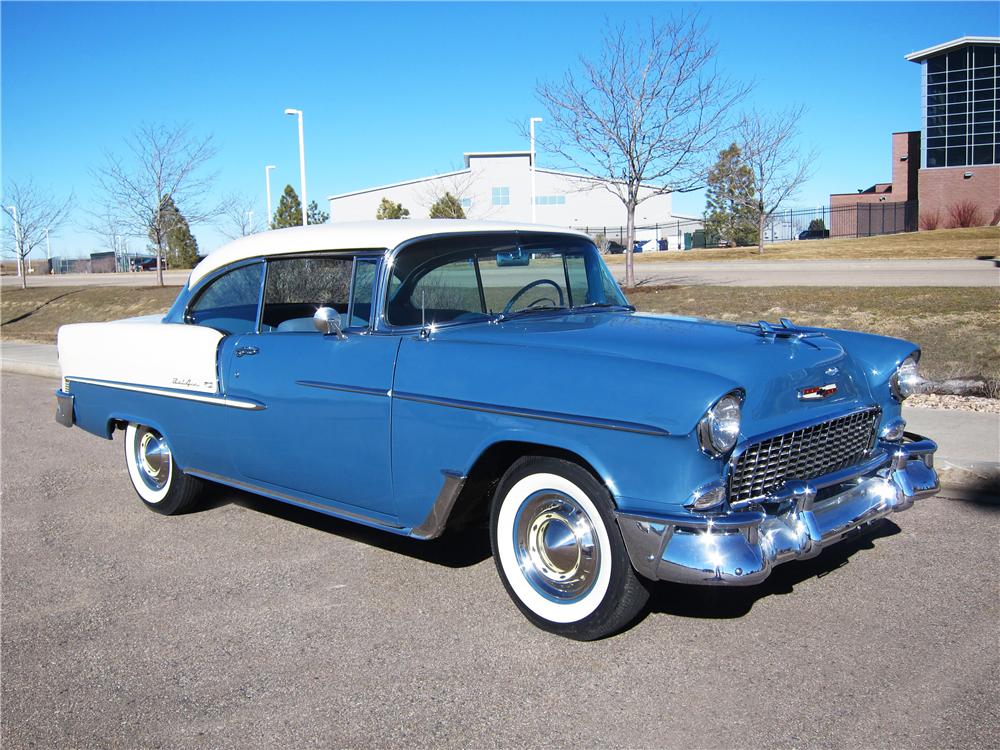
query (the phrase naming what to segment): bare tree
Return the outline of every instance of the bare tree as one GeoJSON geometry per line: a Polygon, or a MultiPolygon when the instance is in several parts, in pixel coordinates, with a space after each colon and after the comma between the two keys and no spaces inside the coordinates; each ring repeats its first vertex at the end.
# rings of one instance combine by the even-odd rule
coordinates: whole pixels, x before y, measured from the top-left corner
{"type": "Polygon", "coordinates": [[[752,194],[744,195],[741,201],[756,221],[758,228],[758,254],[764,253],[764,229],[771,216],[788,200],[795,195],[803,183],[810,177],[816,153],[802,154],[796,142],[800,121],[804,111],[803,105],[790,110],[772,115],[754,112],[744,115],[740,120],[736,129],[741,151],[741,160],[752,171],[752,194]]]}
{"type": "Polygon", "coordinates": [[[117,207],[122,224],[130,236],[148,237],[157,251],[157,282],[163,286],[163,263],[167,242],[178,213],[163,210],[169,199],[180,208],[190,225],[205,222],[218,216],[224,208],[223,204],[208,206],[205,202],[215,178],[215,174],[204,174],[204,168],[217,152],[211,136],[198,138],[191,135],[187,126],[141,125],[125,142],[128,152],[125,158],[105,152],[105,163],[94,171],[98,188],[105,194],[104,204],[117,207]]]}
{"type": "Polygon", "coordinates": [[[15,257],[23,288],[27,287],[27,274],[26,259],[33,249],[45,242],[47,233],[51,234],[58,230],[68,219],[73,199],[73,194],[61,200],[51,196],[41,190],[30,179],[25,182],[9,181],[5,189],[2,203],[4,212],[8,217],[4,240],[4,250],[15,257]]]}
{"type": "Polygon", "coordinates": [[[601,56],[596,60],[580,59],[580,72],[568,71],[561,82],[539,84],[536,93],[549,114],[537,141],[541,148],[560,157],[576,169],[598,180],[623,203],[627,214],[626,286],[634,286],[633,250],[636,206],[653,195],[694,190],[701,186],[720,137],[728,131],[730,109],[744,97],[749,87],[733,83],[715,69],[716,45],[709,41],[696,13],[662,23],[652,19],[649,24],[608,29],[604,37],[601,56]]]}
{"type": "Polygon", "coordinates": [[[234,239],[263,231],[266,227],[266,223],[255,211],[256,200],[244,194],[234,193],[224,200],[220,217],[221,221],[218,228],[227,238],[234,239]]]}
{"type": "Polygon", "coordinates": [[[115,208],[111,206],[103,206],[99,212],[92,215],[87,225],[87,229],[101,239],[102,246],[115,254],[116,258],[128,254],[129,244],[129,238],[128,233],[115,208]]]}

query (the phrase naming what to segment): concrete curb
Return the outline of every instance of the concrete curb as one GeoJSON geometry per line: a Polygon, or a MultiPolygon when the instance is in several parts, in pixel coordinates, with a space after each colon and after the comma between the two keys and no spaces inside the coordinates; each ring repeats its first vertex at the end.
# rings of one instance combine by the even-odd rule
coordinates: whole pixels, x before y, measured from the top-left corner
{"type": "Polygon", "coordinates": [[[0,371],[5,372],[23,374],[49,378],[61,378],[61,373],[58,364],[51,364],[5,359],[0,360],[0,371]]]}

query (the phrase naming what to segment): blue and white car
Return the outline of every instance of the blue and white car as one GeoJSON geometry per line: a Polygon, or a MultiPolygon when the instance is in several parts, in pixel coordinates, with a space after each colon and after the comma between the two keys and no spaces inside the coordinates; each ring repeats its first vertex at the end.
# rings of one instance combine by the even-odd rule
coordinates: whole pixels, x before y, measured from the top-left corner
{"type": "Polygon", "coordinates": [[[57,340],[64,383],[57,395],[57,420],[109,439],[120,429],[129,478],[146,507],[166,515],[187,511],[214,482],[403,535],[430,540],[461,524],[488,522],[497,571],[511,597],[530,622],[576,640],[603,637],[631,623],[648,600],[646,581],[664,580],[703,585],[754,585],[766,580],[774,565],[813,556],[852,532],[937,491],[933,441],[906,432],[900,403],[919,386],[918,347],[906,341],[852,332],[798,327],[789,322],[738,324],[635,312],[586,235],[536,226],[437,220],[368,222],[271,231],[240,239],[208,256],[195,269],[166,316],[63,327],[57,340]]]}

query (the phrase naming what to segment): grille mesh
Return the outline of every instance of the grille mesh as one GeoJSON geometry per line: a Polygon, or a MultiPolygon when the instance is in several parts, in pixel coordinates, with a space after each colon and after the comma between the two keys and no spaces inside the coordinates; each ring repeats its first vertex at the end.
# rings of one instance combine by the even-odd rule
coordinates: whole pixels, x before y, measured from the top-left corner
{"type": "Polygon", "coordinates": [[[786,480],[806,481],[859,464],[872,445],[880,413],[879,408],[873,408],[766,439],[748,446],[734,461],[730,475],[730,503],[762,497],[781,487],[786,480]]]}

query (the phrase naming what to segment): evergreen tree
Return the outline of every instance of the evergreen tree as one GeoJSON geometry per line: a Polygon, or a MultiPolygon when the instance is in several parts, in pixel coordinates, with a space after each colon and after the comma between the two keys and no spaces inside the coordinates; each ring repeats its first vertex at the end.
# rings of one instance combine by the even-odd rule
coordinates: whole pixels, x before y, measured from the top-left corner
{"type": "Polygon", "coordinates": [[[447,192],[431,207],[429,215],[431,219],[438,218],[461,219],[466,219],[464,211],[458,199],[449,192],[447,192]]]}
{"type": "Polygon", "coordinates": [[[807,230],[812,231],[825,231],[826,229],[825,222],[823,218],[816,218],[811,220],[807,230]]]}
{"type": "Polygon", "coordinates": [[[376,220],[400,219],[409,218],[410,213],[408,209],[404,208],[401,203],[395,202],[385,197],[383,197],[376,213],[376,220]]]}
{"type": "Polygon", "coordinates": [[[299,226],[302,224],[301,207],[301,202],[294,188],[290,185],[286,185],[280,199],[272,221],[272,228],[276,229],[299,226]]]}
{"type": "Polygon", "coordinates": [[[317,203],[314,201],[310,201],[307,208],[307,223],[310,225],[326,223],[329,219],[329,214],[319,209],[317,203]]]}
{"type": "Polygon", "coordinates": [[[731,247],[758,244],[758,230],[753,213],[747,206],[748,198],[755,194],[753,172],[743,161],[740,147],[734,143],[720,152],[718,160],[708,173],[706,197],[705,224],[706,236],[731,247]]]}
{"type": "MultiPolygon", "coordinates": [[[[171,195],[167,195],[162,199],[159,214],[154,220],[158,222],[165,236],[165,255],[169,268],[192,268],[198,261],[198,244],[190,229],[189,223],[176,205],[171,195]]],[[[155,245],[156,241],[154,227],[151,223],[149,234],[150,239],[155,245]]]]}

